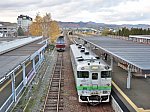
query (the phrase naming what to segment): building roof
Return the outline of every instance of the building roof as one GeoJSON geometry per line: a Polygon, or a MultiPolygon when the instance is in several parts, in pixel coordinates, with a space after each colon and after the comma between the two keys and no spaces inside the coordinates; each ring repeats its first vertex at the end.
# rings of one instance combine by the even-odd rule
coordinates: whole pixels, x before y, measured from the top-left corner
{"type": "Polygon", "coordinates": [[[32,18],[26,15],[19,15],[17,19],[17,21],[19,17],[20,18],[30,20],[32,21],[32,18]]]}
{"type": "Polygon", "coordinates": [[[39,37],[34,38],[30,37],[26,38],[16,39],[11,41],[7,41],[2,43],[0,43],[0,54],[2,54],[9,51],[18,47],[21,47],[22,46],[30,43],[40,39],[43,37],[41,36],[39,37]]]}
{"type": "Polygon", "coordinates": [[[110,38],[111,37],[93,37],[85,38],[86,37],[82,38],[92,43],[104,51],[115,57],[116,57],[134,66],[139,68],[145,73],[150,73],[150,47],[149,45],[134,43],[130,41],[123,40],[110,38]]]}
{"type": "Polygon", "coordinates": [[[135,38],[146,39],[150,39],[150,35],[129,35],[129,39],[130,37],[135,38]]]}
{"type": "Polygon", "coordinates": [[[38,45],[39,41],[43,40],[40,38],[37,39],[39,40],[30,41],[30,43],[26,43],[26,45],[16,48],[10,51],[4,53],[0,55],[0,80],[4,78],[2,77],[4,77],[12,70],[19,65],[24,61],[27,59],[29,59],[33,53],[34,54],[37,51],[45,45],[43,44],[39,44],[38,45]]]}
{"type": "Polygon", "coordinates": [[[17,23],[4,22],[0,22],[0,25],[3,26],[17,26],[17,23]]]}

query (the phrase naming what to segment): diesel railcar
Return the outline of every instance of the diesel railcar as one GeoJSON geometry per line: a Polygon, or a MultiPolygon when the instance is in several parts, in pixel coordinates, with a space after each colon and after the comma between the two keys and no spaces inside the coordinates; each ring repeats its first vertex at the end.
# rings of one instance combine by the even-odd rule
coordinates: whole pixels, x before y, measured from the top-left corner
{"type": "Polygon", "coordinates": [[[59,36],[56,41],[56,47],[57,51],[65,51],[65,46],[66,48],[65,41],[65,37],[63,36],[59,36]]]}
{"type": "Polygon", "coordinates": [[[89,103],[93,105],[95,105],[102,102],[108,102],[110,101],[111,89],[111,69],[109,65],[107,64],[95,54],[91,52],[86,48],[81,45],[75,44],[71,45],[70,46],[70,51],[72,66],[74,74],[76,85],[77,92],[78,94],[78,98],[79,102],[89,103]]]}

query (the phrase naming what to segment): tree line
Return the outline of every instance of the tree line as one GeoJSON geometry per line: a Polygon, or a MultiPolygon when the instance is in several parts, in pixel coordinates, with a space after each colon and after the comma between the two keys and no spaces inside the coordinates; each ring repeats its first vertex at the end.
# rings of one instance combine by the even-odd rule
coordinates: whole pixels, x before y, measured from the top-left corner
{"type": "Polygon", "coordinates": [[[102,35],[107,36],[108,35],[112,35],[123,36],[128,37],[130,35],[150,35],[150,28],[146,29],[138,28],[133,28],[129,29],[125,27],[122,27],[124,28],[117,30],[119,31],[113,32],[114,31],[107,29],[109,28],[105,28],[102,32],[102,35]]]}
{"type": "Polygon", "coordinates": [[[125,27],[121,29],[118,29],[120,30],[113,34],[120,36],[124,36],[128,37],[130,35],[150,35],[150,28],[146,29],[138,28],[133,28],[129,29],[125,27]]]}

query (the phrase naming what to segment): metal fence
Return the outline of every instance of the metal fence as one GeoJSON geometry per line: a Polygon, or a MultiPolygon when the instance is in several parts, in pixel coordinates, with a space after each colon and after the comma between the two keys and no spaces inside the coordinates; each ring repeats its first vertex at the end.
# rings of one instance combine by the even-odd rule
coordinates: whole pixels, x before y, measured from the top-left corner
{"type": "MultiPolygon", "coordinates": [[[[14,100],[13,95],[12,93],[7,100],[5,102],[0,108],[0,112],[7,112],[13,104],[14,102],[15,104],[14,100]]],[[[16,97],[19,101],[19,96],[20,96],[25,86],[24,87],[23,81],[22,81],[15,90],[16,92],[16,97]]],[[[39,60],[38,63],[34,66],[36,67],[36,71],[39,70],[40,67],[42,62],[43,62],[44,58],[42,58],[40,62],[39,60]]],[[[28,73],[32,73],[33,71],[33,69],[30,69],[32,70],[28,73]]],[[[27,81],[31,82],[32,80],[33,78],[31,78],[32,79],[27,81]]],[[[35,73],[33,74],[34,76],[31,77],[34,77],[35,76],[35,73]]]]}
{"type": "Polygon", "coordinates": [[[10,96],[1,107],[0,110],[0,112],[7,112],[10,107],[12,106],[13,102],[13,94],[10,95],[10,96]]]}

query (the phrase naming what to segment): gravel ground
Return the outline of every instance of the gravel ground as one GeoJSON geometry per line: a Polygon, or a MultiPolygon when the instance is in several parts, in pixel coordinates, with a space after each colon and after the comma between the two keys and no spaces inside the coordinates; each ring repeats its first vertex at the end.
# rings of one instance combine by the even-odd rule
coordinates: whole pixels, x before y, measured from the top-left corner
{"type": "Polygon", "coordinates": [[[64,67],[64,74],[65,72],[64,77],[64,108],[63,112],[86,112],[86,104],[82,104],[82,105],[78,102],[78,98],[77,93],[75,86],[75,81],[72,68],[69,52],[69,45],[68,45],[65,52],[64,53],[64,58],[65,62],[64,67]]]}

